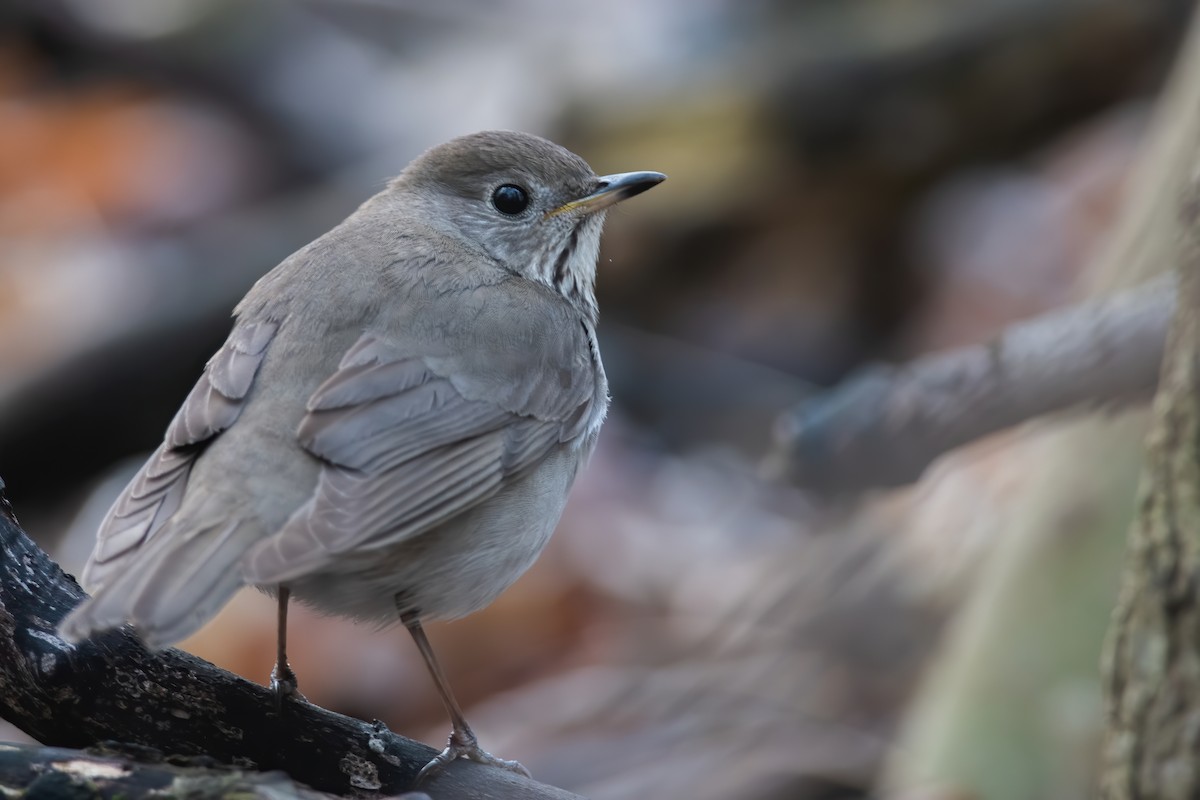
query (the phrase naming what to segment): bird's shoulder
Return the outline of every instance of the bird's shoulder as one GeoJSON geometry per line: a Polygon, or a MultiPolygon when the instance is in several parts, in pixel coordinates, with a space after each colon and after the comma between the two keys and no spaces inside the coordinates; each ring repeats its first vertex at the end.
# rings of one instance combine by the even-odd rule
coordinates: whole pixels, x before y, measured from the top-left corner
{"type": "Polygon", "coordinates": [[[310,390],[337,373],[348,352],[367,339],[378,359],[390,361],[421,360],[433,374],[447,379],[468,400],[491,400],[518,414],[560,413],[561,404],[544,402],[555,395],[571,406],[591,401],[607,391],[592,323],[556,290],[506,269],[482,251],[411,215],[393,215],[390,207],[367,205],[340,225],[297,252],[261,279],[237,308],[238,325],[272,323],[280,328],[264,365],[266,372],[296,373],[289,386],[311,381],[310,390]]]}
{"type": "Polygon", "coordinates": [[[445,291],[417,292],[395,313],[382,315],[364,333],[383,360],[419,360],[432,374],[448,380],[465,400],[492,402],[513,413],[550,419],[561,417],[606,389],[598,353],[588,325],[567,302],[523,278],[506,274],[490,274],[485,281],[445,291]]]}

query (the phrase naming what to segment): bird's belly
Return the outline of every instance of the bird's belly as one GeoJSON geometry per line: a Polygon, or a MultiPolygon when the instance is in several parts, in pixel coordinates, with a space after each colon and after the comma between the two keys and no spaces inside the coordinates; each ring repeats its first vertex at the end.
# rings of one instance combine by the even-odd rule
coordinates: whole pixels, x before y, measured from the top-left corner
{"type": "Polygon", "coordinates": [[[530,567],[545,546],[559,521],[581,454],[564,447],[554,453],[528,475],[501,490],[498,494],[438,527],[396,545],[347,553],[318,573],[291,582],[292,596],[320,611],[381,623],[398,621],[401,611],[414,611],[424,620],[457,618],[487,606],[530,567]]]}

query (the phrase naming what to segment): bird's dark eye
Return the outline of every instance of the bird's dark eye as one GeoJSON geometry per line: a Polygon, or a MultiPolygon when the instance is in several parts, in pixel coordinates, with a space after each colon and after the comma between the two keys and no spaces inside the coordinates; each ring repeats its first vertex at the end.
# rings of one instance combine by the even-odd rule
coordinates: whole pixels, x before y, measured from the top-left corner
{"type": "Polygon", "coordinates": [[[504,184],[495,189],[492,196],[492,204],[497,210],[506,215],[515,216],[520,214],[529,206],[529,197],[527,191],[522,187],[512,184],[504,184]]]}

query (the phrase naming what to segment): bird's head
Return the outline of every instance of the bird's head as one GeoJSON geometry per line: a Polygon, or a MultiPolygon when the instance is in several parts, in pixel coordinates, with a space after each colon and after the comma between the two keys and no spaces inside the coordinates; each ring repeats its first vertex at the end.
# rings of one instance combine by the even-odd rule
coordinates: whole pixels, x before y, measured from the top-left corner
{"type": "Polygon", "coordinates": [[[433,148],[416,158],[392,184],[393,191],[415,194],[432,223],[451,227],[450,235],[460,236],[510,271],[548,286],[595,316],[594,284],[600,237],[607,208],[663,182],[666,176],[657,172],[637,172],[598,176],[582,158],[550,141],[529,134],[504,131],[488,131],[460,137],[433,148]]]}

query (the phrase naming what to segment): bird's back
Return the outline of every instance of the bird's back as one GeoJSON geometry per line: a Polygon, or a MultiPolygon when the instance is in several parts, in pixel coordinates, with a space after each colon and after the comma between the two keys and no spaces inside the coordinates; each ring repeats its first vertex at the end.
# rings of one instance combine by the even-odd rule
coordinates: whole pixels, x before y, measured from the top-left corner
{"type": "MultiPolygon", "coordinates": [[[[63,635],[77,640],[96,630],[132,621],[150,646],[164,645],[187,636],[213,615],[245,582],[243,560],[248,551],[281,531],[313,499],[323,469],[336,468],[297,436],[314,395],[364,336],[375,336],[391,359],[419,359],[431,372],[454,374],[455,391],[499,402],[507,414],[529,413],[549,419],[572,417],[581,397],[588,408],[575,423],[579,433],[593,438],[608,400],[590,329],[573,319],[573,309],[543,288],[512,275],[411,219],[400,225],[386,215],[405,216],[384,194],[367,203],[343,224],[292,256],[260,281],[238,306],[236,326],[173,422],[164,443],[125,490],[99,532],[97,547],[83,577],[96,594],[64,623],[63,635]],[[382,227],[393,235],[362,236],[361,226],[382,227]]],[[[551,498],[549,529],[537,531],[520,559],[522,572],[552,530],[571,481],[545,476],[525,482],[530,466],[510,479],[551,498]]],[[[487,526],[488,513],[480,512],[463,527],[467,541],[487,542],[469,532],[487,526]]],[[[573,457],[574,442],[545,452],[556,462],[573,457]]],[[[349,561],[334,558],[312,571],[336,575],[349,561]]],[[[516,496],[511,509],[523,509],[531,500],[516,496]]],[[[408,557],[400,546],[392,557],[408,557]]]]}

